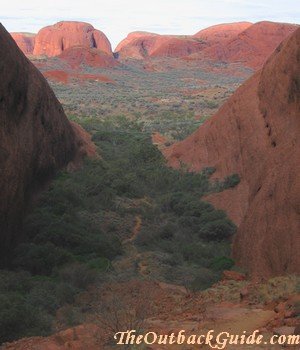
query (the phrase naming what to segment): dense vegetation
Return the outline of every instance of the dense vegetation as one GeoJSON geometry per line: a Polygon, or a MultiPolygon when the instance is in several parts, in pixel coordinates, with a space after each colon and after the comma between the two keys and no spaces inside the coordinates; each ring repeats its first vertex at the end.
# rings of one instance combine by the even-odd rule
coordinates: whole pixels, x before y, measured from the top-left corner
{"type": "MultiPolygon", "coordinates": [[[[27,218],[24,229],[25,240],[15,250],[10,271],[0,271],[0,342],[31,335],[48,334],[53,328],[57,310],[63,306],[72,305],[75,297],[92,283],[99,283],[110,274],[121,279],[129,271],[115,270],[112,262],[120,261],[125,254],[123,241],[130,237],[136,218],[141,219],[141,229],[132,243],[140,256],[148,252],[153,258],[148,261],[149,278],[184,284],[191,289],[205,289],[218,279],[222,269],[231,267],[234,263],[228,257],[230,236],[234,233],[235,227],[222,211],[216,210],[209,204],[200,200],[204,194],[236,185],[239,179],[235,174],[221,182],[210,184],[209,177],[215,169],[207,169],[201,173],[193,174],[184,169],[176,170],[167,167],[161,153],[151,143],[150,133],[144,132],[143,125],[128,121],[124,118],[115,118],[108,121],[94,123],[88,119],[81,119],[81,123],[93,133],[93,140],[99,146],[102,160],[86,160],[81,170],[73,173],[60,172],[41,198],[38,205],[27,218]]],[[[73,311],[64,315],[64,322],[73,324],[73,311]]],[[[134,277],[146,278],[139,275],[138,265],[130,272],[134,277]]]]}

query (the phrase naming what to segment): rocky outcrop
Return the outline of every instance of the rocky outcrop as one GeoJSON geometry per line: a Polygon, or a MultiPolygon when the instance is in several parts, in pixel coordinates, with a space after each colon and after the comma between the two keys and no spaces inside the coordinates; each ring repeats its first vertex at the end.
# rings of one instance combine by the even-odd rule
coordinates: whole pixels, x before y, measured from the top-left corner
{"type": "Polygon", "coordinates": [[[11,33],[11,35],[19,47],[23,52],[24,54],[28,55],[33,54],[35,39],[35,34],[27,33],[19,33],[13,32],[15,33],[11,33]]]}
{"type": "Polygon", "coordinates": [[[215,177],[221,178],[236,173],[240,175],[241,180],[236,188],[217,194],[214,201],[210,198],[216,206],[228,211],[229,215],[240,225],[234,242],[233,251],[234,258],[254,276],[266,277],[288,273],[300,273],[300,257],[299,253],[300,241],[300,161],[300,122],[299,118],[300,104],[300,28],[294,34],[281,44],[267,61],[263,68],[238,89],[235,93],[220,109],[216,115],[206,122],[193,134],[185,140],[170,147],[163,151],[170,165],[177,166],[182,162],[188,164],[192,170],[198,171],[206,167],[216,167],[215,177]]]}
{"type": "Polygon", "coordinates": [[[162,35],[150,33],[135,32],[130,34],[116,47],[116,54],[121,58],[128,58],[141,59],[149,57],[176,57],[174,58],[183,57],[198,52],[204,47],[201,41],[196,38],[189,36],[162,35]]]}
{"type": "Polygon", "coordinates": [[[279,44],[293,32],[297,29],[297,25],[272,22],[262,21],[254,24],[248,27],[237,35],[229,40],[220,41],[203,51],[203,57],[219,61],[222,61],[234,63],[241,63],[246,66],[255,69],[261,68],[265,61],[271,54],[279,44]]]}
{"type": "Polygon", "coordinates": [[[161,36],[159,34],[144,32],[132,32],[134,33],[129,33],[127,37],[118,44],[115,51],[115,54],[118,58],[123,59],[131,58],[136,59],[143,59],[149,55],[149,51],[155,43],[157,37],[161,36]]]}
{"type": "Polygon", "coordinates": [[[64,113],[63,109],[43,76],[23,54],[5,28],[1,24],[0,29],[0,112],[1,116],[0,123],[0,190],[1,194],[0,209],[0,232],[1,238],[0,263],[4,263],[9,254],[10,249],[21,239],[21,226],[24,215],[29,208],[30,199],[38,192],[57,170],[66,165],[75,157],[83,145],[78,132],[74,132],[64,113]]]}
{"type": "Polygon", "coordinates": [[[154,45],[148,53],[150,57],[171,57],[178,58],[187,56],[202,50],[204,46],[202,42],[197,39],[187,36],[161,36],[155,39],[154,45]]]}
{"type": "Polygon", "coordinates": [[[131,44],[131,43],[137,39],[158,36],[158,34],[142,31],[136,31],[128,34],[126,38],[121,41],[117,46],[115,50],[115,52],[119,52],[120,51],[125,47],[126,47],[131,44]]]}
{"type": "Polygon", "coordinates": [[[114,67],[114,66],[118,65],[118,61],[112,56],[98,49],[92,48],[88,48],[80,46],[75,46],[77,47],[72,47],[63,51],[59,58],[65,61],[69,64],[71,68],[76,69],[80,68],[82,66],[86,66],[102,68],[114,67]]]}
{"type": "Polygon", "coordinates": [[[123,40],[119,44],[116,49],[116,54],[122,59],[132,58],[137,59],[142,59],[154,57],[163,57],[188,58],[192,60],[206,60],[221,61],[231,63],[240,63],[245,66],[250,68],[257,69],[261,68],[264,62],[280,43],[284,39],[297,29],[297,25],[264,21],[253,24],[249,22],[240,22],[216,25],[202,30],[192,36],[161,35],[152,33],[142,32],[135,32],[131,33],[123,40]]]}
{"type": "Polygon", "coordinates": [[[82,46],[88,48],[95,48],[102,51],[108,55],[112,55],[111,44],[103,32],[95,29],[92,25],[83,22],[63,21],[41,29],[36,36],[33,54],[36,55],[57,56],[69,48],[76,46],[82,46]]]}
{"type": "Polygon", "coordinates": [[[232,23],[228,23],[216,25],[207,28],[200,31],[193,36],[197,38],[206,41],[207,45],[222,44],[227,41],[236,38],[236,36],[251,26],[253,24],[250,22],[236,22],[232,23]]]}

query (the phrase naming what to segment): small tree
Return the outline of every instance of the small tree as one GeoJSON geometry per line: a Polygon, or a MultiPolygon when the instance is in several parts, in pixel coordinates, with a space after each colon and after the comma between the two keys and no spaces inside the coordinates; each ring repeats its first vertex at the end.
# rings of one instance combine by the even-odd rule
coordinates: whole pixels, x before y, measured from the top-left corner
{"type": "Polygon", "coordinates": [[[153,296],[150,290],[144,287],[142,282],[137,280],[133,280],[125,283],[105,284],[100,291],[100,300],[96,301],[95,306],[97,323],[107,330],[112,340],[114,334],[121,331],[134,330],[138,333],[144,329],[146,321],[153,313],[153,296]]]}

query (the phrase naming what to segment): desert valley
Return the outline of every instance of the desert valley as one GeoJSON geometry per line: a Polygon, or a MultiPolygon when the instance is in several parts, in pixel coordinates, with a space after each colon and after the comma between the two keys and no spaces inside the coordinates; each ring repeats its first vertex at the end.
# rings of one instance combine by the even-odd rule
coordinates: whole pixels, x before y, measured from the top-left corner
{"type": "MultiPolygon", "coordinates": [[[[146,32],[131,32],[113,50],[108,37],[100,30],[85,22],[63,21],[40,29],[38,33],[10,33],[0,25],[0,168],[1,203],[0,208],[0,350],[90,350],[119,348],[112,337],[116,332],[131,329],[169,334],[184,329],[188,335],[212,329],[240,334],[257,330],[267,338],[273,336],[300,336],[300,25],[265,21],[255,23],[239,22],[211,26],[192,35],[165,35],[146,32]]],[[[130,349],[200,349],[198,344],[168,346],[155,344],[126,347],[130,349]]],[[[227,345],[225,349],[270,349],[270,344],[254,345],[227,345]]],[[[271,349],[285,349],[286,344],[276,343],[271,349]]],[[[300,345],[288,345],[292,349],[299,349],[300,345]]]]}

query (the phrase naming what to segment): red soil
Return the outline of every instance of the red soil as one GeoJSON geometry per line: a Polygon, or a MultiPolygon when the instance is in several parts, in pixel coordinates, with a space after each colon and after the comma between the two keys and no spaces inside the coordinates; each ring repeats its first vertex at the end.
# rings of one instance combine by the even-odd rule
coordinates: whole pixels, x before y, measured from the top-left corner
{"type": "Polygon", "coordinates": [[[76,79],[81,81],[92,80],[100,82],[107,83],[116,84],[113,80],[106,76],[98,74],[94,74],[74,73],[70,72],[70,73],[60,70],[50,70],[48,71],[44,71],[43,74],[46,78],[65,84],[68,84],[72,79],[76,79]]]}
{"type": "Polygon", "coordinates": [[[69,74],[64,71],[60,70],[51,70],[43,72],[43,74],[46,78],[60,82],[64,84],[67,84],[69,80],[69,74]]]}

